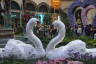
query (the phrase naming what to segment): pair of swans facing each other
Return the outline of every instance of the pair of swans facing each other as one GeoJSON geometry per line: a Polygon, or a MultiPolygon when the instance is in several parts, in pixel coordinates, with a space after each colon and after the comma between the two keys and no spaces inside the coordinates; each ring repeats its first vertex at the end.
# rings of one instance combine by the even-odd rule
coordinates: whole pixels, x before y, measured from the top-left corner
{"type": "Polygon", "coordinates": [[[72,53],[79,52],[81,54],[85,54],[87,52],[92,52],[93,55],[96,56],[95,54],[96,53],[91,50],[96,50],[96,49],[86,49],[86,45],[83,41],[79,40],[75,40],[70,42],[65,46],[62,46],[58,48],[56,48],[54,47],[58,44],[64,39],[65,35],[65,30],[66,32],[65,28],[65,24],[64,26],[63,21],[62,23],[59,17],[57,18],[59,19],[53,22],[53,26],[58,29],[58,35],[51,40],[48,45],[46,49],[46,53],[41,42],[39,38],[34,35],[33,30],[34,26],[36,26],[38,19],[34,18],[31,18],[27,24],[26,27],[26,33],[28,37],[29,40],[33,42],[31,43],[33,43],[35,47],[33,47],[33,46],[29,44],[25,44],[24,42],[18,40],[12,39],[9,40],[6,45],[5,48],[1,49],[0,56],[3,57],[7,57],[14,56],[15,58],[22,59],[31,59],[44,57],[46,55],[47,58],[50,59],[54,60],[54,59],[69,58],[70,58],[69,52],[70,53],[71,53],[70,51],[74,52],[72,53]]]}

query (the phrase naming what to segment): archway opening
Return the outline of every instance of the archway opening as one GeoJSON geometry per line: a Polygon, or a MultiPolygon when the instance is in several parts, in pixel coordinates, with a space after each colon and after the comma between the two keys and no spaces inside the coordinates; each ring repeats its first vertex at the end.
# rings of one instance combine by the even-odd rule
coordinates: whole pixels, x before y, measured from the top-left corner
{"type": "Polygon", "coordinates": [[[75,16],[77,25],[82,25],[81,15],[81,11],[82,11],[80,8],[79,10],[75,12],[75,16]]]}
{"type": "Polygon", "coordinates": [[[11,20],[9,24],[12,24],[12,29],[13,27],[15,31],[16,30],[15,32],[17,32],[17,30],[18,30],[21,25],[21,13],[20,12],[21,8],[19,4],[15,1],[11,1],[11,7],[12,11],[11,12],[11,17],[10,15],[11,19],[11,20]],[[14,12],[14,10],[15,10],[15,11],[14,12]]]}
{"type": "Polygon", "coordinates": [[[46,3],[43,3],[39,4],[38,8],[38,12],[48,12],[49,8],[47,4],[46,3]]]}
{"type": "Polygon", "coordinates": [[[26,8],[24,9],[31,11],[36,11],[36,6],[35,5],[31,3],[27,3],[26,6],[26,8]]]}
{"type": "Polygon", "coordinates": [[[77,7],[76,9],[75,7],[74,14],[74,15],[76,23],[75,30],[76,28],[76,34],[80,36],[81,35],[83,34],[83,24],[81,16],[81,13],[83,9],[82,7],[77,7]]]}
{"type": "Polygon", "coordinates": [[[86,14],[87,18],[88,22],[87,20],[87,25],[92,24],[90,25],[95,24],[93,23],[96,22],[96,21],[95,22],[94,20],[94,19],[96,15],[96,9],[92,8],[93,9],[89,9],[86,14]]]}
{"type": "Polygon", "coordinates": [[[14,1],[11,1],[11,9],[20,10],[20,6],[18,5],[19,4],[14,1]]]}
{"type": "Polygon", "coordinates": [[[82,7],[76,7],[74,11],[73,10],[76,22],[77,25],[81,25],[82,26],[83,25],[81,17],[81,13],[83,9],[82,7]]]}

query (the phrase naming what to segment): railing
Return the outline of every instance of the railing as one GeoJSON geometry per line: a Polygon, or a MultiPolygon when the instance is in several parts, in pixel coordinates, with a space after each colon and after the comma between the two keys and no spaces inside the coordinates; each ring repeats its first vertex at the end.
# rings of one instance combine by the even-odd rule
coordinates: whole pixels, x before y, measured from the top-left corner
{"type": "Polygon", "coordinates": [[[13,29],[0,29],[0,48],[4,47],[8,40],[14,37],[14,34],[13,29]]]}
{"type": "Polygon", "coordinates": [[[13,38],[14,34],[13,29],[0,29],[0,39],[3,38],[13,38]]]}

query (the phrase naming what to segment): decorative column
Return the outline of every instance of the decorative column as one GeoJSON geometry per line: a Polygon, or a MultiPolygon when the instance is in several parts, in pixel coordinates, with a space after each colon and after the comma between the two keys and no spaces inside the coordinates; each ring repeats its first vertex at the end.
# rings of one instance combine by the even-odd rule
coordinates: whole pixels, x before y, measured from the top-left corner
{"type": "Polygon", "coordinates": [[[6,24],[6,28],[12,28],[11,23],[12,25],[11,20],[11,0],[4,0],[5,6],[5,11],[6,9],[5,14],[5,18],[6,24]]]}

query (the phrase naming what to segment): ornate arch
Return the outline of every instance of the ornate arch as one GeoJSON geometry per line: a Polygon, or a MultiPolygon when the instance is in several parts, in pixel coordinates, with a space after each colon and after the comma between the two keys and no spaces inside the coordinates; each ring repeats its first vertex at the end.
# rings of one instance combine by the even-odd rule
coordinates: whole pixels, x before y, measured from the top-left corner
{"type": "Polygon", "coordinates": [[[37,7],[39,12],[48,12],[49,10],[49,5],[47,3],[43,2],[42,2],[37,6],[39,7],[37,7]]]}
{"type": "Polygon", "coordinates": [[[83,9],[83,7],[76,7],[74,11],[73,10],[74,14],[75,18],[74,18],[76,21],[75,20],[76,24],[77,25],[78,25],[78,21],[82,26],[83,24],[81,17],[81,13],[83,9]],[[79,18],[79,22],[78,20],[79,18]]]}
{"type": "Polygon", "coordinates": [[[68,17],[71,25],[76,25],[76,19],[74,14],[74,10],[78,7],[82,7],[81,3],[82,5],[82,2],[78,1],[74,2],[68,9],[68,17]]]}
{"type": "Polygon", "coordinates": [[[82,5],[83,2],[79,1],[81,0],[77,0],[73,3],[72,4],[68,9],[68,17],[71,25],[76,25],[77,23],[76,24],[76,19],[74,14],[74,10],[75,12],[76,8],[81,7],[83,8],[82,5]]]}
{"type": "MultiPolygon", "coordinates": [[[[72,4],[68,9],[68,17],[71,25],[76,25],[76,23],[74,22],[76,22],[73,12],[76,7],[81,7],[85,8],[89,5],[94,5],[96,8],[96,0],[77,0],[73,3],[72,4]]],[[[82,19],[83,25],[86,25],[86,21],[83,19],[85,18],[82,19]]],[[[85,16],[82,12],[81,15],[82,17],[86,17],[85,16]]],[[[84,11],[83,10],[83,12],[84,12],[84,11]]]]}
{"type": "Polygon", "coordinates": [[[20,10],[21,9],[19,5],[16,1],[11,1],[11,9],[20,10]]]}
{"type": "Polygon", "coordinates": [[[95,6],[94,5],[90,5],[85,8],[84,9],[81,14],[82,16],[82,20],[84,23],[84,25],[87,25],[88,19],[87,18],[87,14],[88,10],[93,9],[95,9],[95,6]]]}
{"type": "Polygon", "coordinates": [[[28,2],[27,0],[24,6],[25,10],[36,11],[37,5],[35,2],[31,1],[28,0],[28,2]]]}

